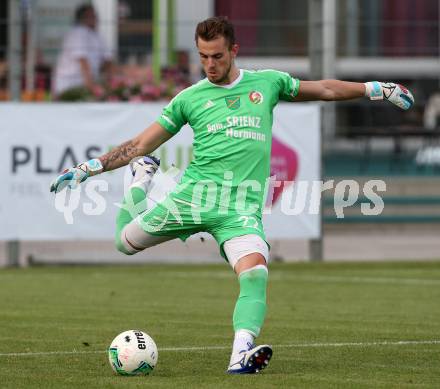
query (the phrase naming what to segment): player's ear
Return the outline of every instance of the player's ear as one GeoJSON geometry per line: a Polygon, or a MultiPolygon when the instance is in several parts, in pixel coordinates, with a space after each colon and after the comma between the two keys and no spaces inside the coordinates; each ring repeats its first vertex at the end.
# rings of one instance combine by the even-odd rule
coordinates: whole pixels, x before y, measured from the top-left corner
{"type": "Polygon", "coordinates": [[[229,51],[231,54],[232,58],[235,58],[237,56],[238,52],[238,48],[239,48],[237,44],[233,44],[230,49],[229,51]]]}
{"type": "Polygon", "coordinates": [[[235,58],[237,56],[239,49],[239,45],[237,44],[233,44],[231,48],[231,52],[233,57],[235,58]]]}

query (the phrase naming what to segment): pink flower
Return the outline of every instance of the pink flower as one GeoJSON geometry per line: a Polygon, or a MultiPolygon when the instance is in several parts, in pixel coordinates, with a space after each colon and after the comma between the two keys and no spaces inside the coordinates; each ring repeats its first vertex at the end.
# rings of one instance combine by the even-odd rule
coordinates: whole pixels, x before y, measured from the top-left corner
{"type": "Polygon", "coordinates": [[[117,97],[119,96],[113,95],[109,95],[111,96],[107,97],[107,101],[110,102],[118,102],[121,100],[117,97]]]}
{"type": "Polygon", "coordinates": [[[173,91],[172,92],[174,97],[176,95],[185,89],[187,87],[184,85],[180,84],[175,86],[173,91]]]}
{"type": "Polygon", "coordinates": [[[94,85],[92,89],[92,91],[93,95],[97,98],[102,98],[104,96],[105,92],[104,88],[100,85],[94,85]]]}
{"type": "Polygon", "coordinates": [[[138,103],[143,101],[141,96],[139,95],[134,95],[136,96],[131,96],[129,100],[129,102],[138,103]]]}
{"type": "Polygon", "coordinates": [[[145,95],[151,94],[152,92],[152,90],[153,86],[149,84],[146,84],[142,85],[141,89],[141,93],[145,95]]]}
{"type": "Polygon", "coordinates": [[[158,87],[154,85],[148,84],[144,84],[141,89],[142,96],[143,95],[147,97],[151,97],[153,99],[158,99],[161,95],[161,89],[158,87]]]}
{"type": "Polygon", "coordinates": [[[151,67],[147,67],[144,72],[143,75],[144,78],[147,82],[152,83],[153,79],[153,74],[152,69],[151,67]]]}
{"type": "Polygon", "coordinates": [[[124,81],[125,85],[130,88],[134,87],[135,86],[137,82],[136,81],[134,78],[126,78],[124,81]]]}
{"type": "Polygon", "coordinates": [[[116,89],[124,85],[124,79],[120,76],[114,76],[110,82],[110,88],[112,89],[116,89]]]}

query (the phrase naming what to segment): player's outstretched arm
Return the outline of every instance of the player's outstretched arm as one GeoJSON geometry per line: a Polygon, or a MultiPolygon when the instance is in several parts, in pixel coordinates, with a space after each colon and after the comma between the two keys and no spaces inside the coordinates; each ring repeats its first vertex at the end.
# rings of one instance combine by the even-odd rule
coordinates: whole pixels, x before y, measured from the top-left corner
{"type": "Polygon", "coordinates": [[[144,155],[153,152],[162,144],[171,138],[174,135],[164,129],[161,125],[155,122],[136,137],[122,144],[99,158],[103,167],[103,171],[110,171],[126,165],[135,157],[144,155]]]}
{"type": "Polygon", "coordinates": [[[126,165],[135,157],[145,155],[150,153],[157,149],[160,145],[172,137],[172,134],[164,129],[161,125],[155,122],[136,137],[116,147],[109,152],[97,158],[82,163],[77,166],[64,170],[51,184],[50,191],[56,193],[66,187],[73,189],[80,183],[84,181],[89,177],[107,171],[113,170],[126,165]]]}
{"type": "Polygon", "coordinates": [[[332,101],[349,100],[366,96],[372,100],[387,100],[405,110],[409,109],[414,104],[414,99],[410,91],[401,85],[389,82],[381,82],[375,81],[363,83],[351,82],[336,80],[321,80],[317,81],[301,81],[298,94],[294,101],[317,101],[315,100],[332,101]]]}

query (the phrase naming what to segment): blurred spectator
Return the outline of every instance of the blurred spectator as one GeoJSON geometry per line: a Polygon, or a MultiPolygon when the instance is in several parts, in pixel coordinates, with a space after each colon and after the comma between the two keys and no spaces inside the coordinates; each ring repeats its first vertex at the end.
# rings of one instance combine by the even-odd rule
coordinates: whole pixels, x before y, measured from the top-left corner
{"type": "Polygon", "coordinates": [[[110,79],[113,67],[111,59],[111,54],[102,39],[96,31],[97,17],[95,10],[92,5],[83,5],[77,8],[75,16],[75,25],[68,33],[64,39],[61,52],[58,58],[55,72],[53,90],[55,96],[62,100],[65,93],[69,94],[72,90],[81,88],[92,91],[100,81],[101,71],[107,80],[110,79]]]}
{"type": "Polygon", "coordinates": [[[178,68],[182,78],[185,82],[189,82],[190,78],[190,59],[189,52],[185,50],[178,50],[176,53],[176,58],[177,68],[178,68]]]}
{"type": "Polygon", "coordinates": [[[191,85],[190,78],[190,69],[189,56],[188,52],[183,50],[176,51],[176,64],[172,66],[168,66],[161,69],[161,75],[162,79],[184,87],[185,88],[191,85]]]}
{"type": "Polygon", "coordinates": [[[8,99],[7,94],[6,87],[7,89],[7,65],[5,61],[0,61],[0,101],[3,101],[8,99]]]}
{"type": "Polygon", "coordinates": [[[440,126],[440,93],[436,93],[431,95],[425,107],[424,116],[424,126],[426,129],[433,130],[440,126]]]}

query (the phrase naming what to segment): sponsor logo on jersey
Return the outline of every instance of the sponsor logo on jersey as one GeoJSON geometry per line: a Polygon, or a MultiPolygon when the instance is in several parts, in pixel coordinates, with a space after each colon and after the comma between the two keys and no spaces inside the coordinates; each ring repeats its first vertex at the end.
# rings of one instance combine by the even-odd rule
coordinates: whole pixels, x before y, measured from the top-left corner
{"type": "Polygon", "coordinates": [[[237,138],[250,139],[259,141],[264,142],[266,141],[266,135],[263,133],[261,133],[253,131],[241,130],[237,130],[230,128],[229,128],[225,131],[225,135],[228,137],[237,138]]]}
{"type": "Polygon", "coordinates": [[[250,128],[257,128],[257,129],[261,128],[261,117],[255,116],[226,116],[226,122],[213,123],[207,124],[207,129],[209,133],[214,133],[221,130],[233,127],[241,128],[245,127],[250,128]]]}
{"type": "Polygon", "coordinates": [[[228,108],[232,110],[235,110],[239,108],[240,106],[240,96],[231,96],[229,97],[225,97],[225,101],[228,108]]]}
{"type": "Polygon", "coordinates": [[[204,106],[203,107],[204,109],[208,109],[214,106],[215,105],[213,101],[212,100],[208,100],[204,106]]]}
{"type": "Polygon", "coordinates": [[[226,123],[227,127],[246,127],[261,128],[261,117],[255,116],[228,116],[226,119],[226,123]]]}
{"type": "Polygon", "coordinates": [[[251,91],[249,94],[249,98],[252,103],[256,104],[260,104],[262,103],[264,98],[262,93],[258,91],[251,91]]]}
{"type": "Polygon", "coordinates": [[[223,129],[224,128],[223,123],[215,123],[213,124],[207,124],[207,128],[209,133],[214,133],[218,131],[223,129]]]}

